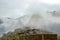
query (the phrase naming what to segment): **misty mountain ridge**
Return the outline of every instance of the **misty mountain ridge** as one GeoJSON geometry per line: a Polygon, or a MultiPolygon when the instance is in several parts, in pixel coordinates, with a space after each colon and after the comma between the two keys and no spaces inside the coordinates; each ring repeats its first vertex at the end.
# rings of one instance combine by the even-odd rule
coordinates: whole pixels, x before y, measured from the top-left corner
{"type": "Polygon", "coordinates": [[[1,19],[3,23],[0,24],[1,25],[0,28],[1,31],[0,32],[1,32],[0,35],[2,35],[2,33],[6,33],[10,31],[13,31],[18,28],[24,29],[24,27],[27,27],[25,26],[33,28],[42,29],[55,32],[58,33],[60,33],[59,29],[58,29],[60,25],[60,24],[51,22],[45,20],[44,17],[38,14],[34,14],[30,16],[26,15],[15,19],[6,17],[7,18],[1,18],[1,19]],[[53,25],[55,25],[59,26],[57,27],[53,25]],[[51,25],[51,23],[52,23],[52,24],[51,25]],[[2,30],[3,29],[5,30],[2,30]]]}

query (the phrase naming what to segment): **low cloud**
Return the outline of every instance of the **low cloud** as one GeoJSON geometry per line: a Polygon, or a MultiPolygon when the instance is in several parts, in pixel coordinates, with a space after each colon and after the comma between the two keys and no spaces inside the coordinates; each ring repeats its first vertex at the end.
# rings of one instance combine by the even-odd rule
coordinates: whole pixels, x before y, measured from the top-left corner
{"type": "Polygon", "coordinates": [[[54,32],[60,34],[60,23],[51,23],[47,25],[47,27],[46,25],[44,29],[49,31],[54,32]]]}

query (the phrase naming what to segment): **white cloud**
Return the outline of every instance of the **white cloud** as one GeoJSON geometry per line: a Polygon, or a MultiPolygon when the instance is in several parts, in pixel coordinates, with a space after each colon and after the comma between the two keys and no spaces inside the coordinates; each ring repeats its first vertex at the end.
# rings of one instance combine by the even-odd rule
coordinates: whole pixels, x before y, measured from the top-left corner
{"type": "MultiPolygon", "coordinates": [[[[18,16],[19,18],[19,16],[22,12],[22,15],[26,14],[23,12],[26,12],[26,8],[27,9],[31,6],[33,5],[31,4],[37,5],[35,4],[40,5],[41,3],[44,4],[50,4],[48,5],[53,4],[60,4],[60,0],[1,0],[3,1],[0,0],[0,9],[1,7],[0,12],[0,16],[8,16],[13,17],[11,16],[17,17],[18,16]],[[13,15],[11,15],[11,14],[12,14],[13,15]]],[[[43,5],[45,6],[38,6],[43,8],[43,10],[49,9],[48,8],[48,6],[47,5],[43,5]],[[46,7],[47,6],[47,9],[46,7]],[[45,7],[45,8],[44,8],[44,7],[45,7]]],[[[36,9],[37,9],[37,8],[36,7],[36,9]]]]}
{"type": "Polygon", "coordinates": [[[42,1],[39,0],[40,2],[48,4],[60,4],[60,0],[40,0],[42,1]]]}

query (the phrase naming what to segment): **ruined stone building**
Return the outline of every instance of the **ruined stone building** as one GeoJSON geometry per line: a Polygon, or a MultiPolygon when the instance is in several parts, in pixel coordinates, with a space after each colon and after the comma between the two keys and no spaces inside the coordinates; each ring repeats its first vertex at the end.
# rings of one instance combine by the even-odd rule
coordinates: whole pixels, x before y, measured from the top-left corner
{"type": "Polygon", "coordinates": [[[57,34],[50,32],[45,31],[37,29],[33,29],[25,30],[21,30],[17,29],[19,30],[15,30],[15,32],[10,32],[6,34],[2,37],[3,39],[4,40],[57,40],[57,34]]]}

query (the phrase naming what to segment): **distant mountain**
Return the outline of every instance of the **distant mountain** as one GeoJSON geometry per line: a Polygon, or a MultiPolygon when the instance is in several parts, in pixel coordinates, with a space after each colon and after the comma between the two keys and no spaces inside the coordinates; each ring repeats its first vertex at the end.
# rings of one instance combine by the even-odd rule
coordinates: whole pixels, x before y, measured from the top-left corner
{"type": "Polygon", "coordinates": [[[16,28],[20,28],[20,27],[24,26],[22,22],[19,20],[11,18],[5,17],[1,18],[0,19],[0,34],[6,33],[10,31],[14,31],[16,28]],[[4,30],[3,31],[3,29],[4,29],[4,30]]]}

